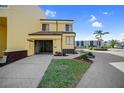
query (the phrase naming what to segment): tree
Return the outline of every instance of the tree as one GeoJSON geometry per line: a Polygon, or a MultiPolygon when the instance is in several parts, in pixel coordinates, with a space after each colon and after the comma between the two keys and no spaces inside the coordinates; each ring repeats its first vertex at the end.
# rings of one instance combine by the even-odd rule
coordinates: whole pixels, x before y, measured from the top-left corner
{"type": "Polygon", "coordinates": [[[110,41],[110,45],[113,49],[115,46],[115,45],[119,45],[119,42],[116,40],[112,40],[110,41]]]}
{"type": "Polygon", "coordinates": [[[101,30],[97,30],[92,34],[95,34],[95,37],[98,41],[98,46],[100,47],[101,46],[100,41],[103,40],[102,37],[104,35],[109,34],[109,32],[104,32],[101,30]]]}

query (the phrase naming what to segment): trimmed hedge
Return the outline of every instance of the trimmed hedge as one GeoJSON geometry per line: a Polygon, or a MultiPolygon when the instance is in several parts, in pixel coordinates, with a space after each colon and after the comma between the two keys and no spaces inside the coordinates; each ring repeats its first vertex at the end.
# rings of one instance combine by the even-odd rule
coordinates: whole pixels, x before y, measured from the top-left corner
{"type": "Polygon", "coordinates": [[[101,51],[107,51],[109,49],[105,48],[95,48],[92,50],[101,51]]]}

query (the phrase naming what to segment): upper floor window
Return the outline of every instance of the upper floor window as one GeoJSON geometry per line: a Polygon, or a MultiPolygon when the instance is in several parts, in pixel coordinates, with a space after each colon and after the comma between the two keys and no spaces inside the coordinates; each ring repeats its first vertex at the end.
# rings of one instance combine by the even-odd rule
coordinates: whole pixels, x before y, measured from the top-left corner
{"type": "Polygon", "coordinates": [[[0,9],[7,9],[8,7],[8,5],[0,5],[0,9]]]}
{"type": "Polygon", "coordinates": [[[42,24],[42,31],[49,31],[49,24],[42,24]]]}
{"type": "Polygon", "coordinates": [[[72,30],[72,25],[71,24],[67,24],[65,25],[65,29],[67,32],[71,32],[72,30]]]}

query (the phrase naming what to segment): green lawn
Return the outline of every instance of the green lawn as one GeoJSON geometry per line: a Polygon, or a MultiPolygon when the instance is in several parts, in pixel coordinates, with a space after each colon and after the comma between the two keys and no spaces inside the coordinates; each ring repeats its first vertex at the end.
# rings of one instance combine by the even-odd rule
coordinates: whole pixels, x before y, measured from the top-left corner
{"type": "Polygon", "coordinates": [[[75,87],[79,81],[82,77],[85,72],[86,72],[90,65],[89,63],[81,61],[79,61],[71,59],[53,59],[51,63],[48,67],[48,68],[43,77],[38,87],[40,88],[44,87],[42,88],[68,88],[75,87]]]}

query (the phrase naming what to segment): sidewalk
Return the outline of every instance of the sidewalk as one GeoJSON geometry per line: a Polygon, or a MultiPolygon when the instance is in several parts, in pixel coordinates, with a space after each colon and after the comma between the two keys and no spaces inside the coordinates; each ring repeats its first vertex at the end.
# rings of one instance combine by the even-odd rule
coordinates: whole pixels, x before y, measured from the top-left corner
{"type": "Polygon", "coordinates": [[[110,49],[107,51],[98,51],[86,49],[79,49],[81,50],[93,52],[98,53],[108,53],[119,56],[124,57],[124,49],[110,49]]]}
{"type": "Polygon", "coordinates": [[[52,59],[52,55],[33,55],[35,56],[31,56],[15,62],[2,67],[0,67],[0,87],[3,88],[36,88],[38,85],[46,70],[52,59]]]}
{"type": "Polygon", "coordinates": [[[124,49],[109,49],[108,53],[119,56],[124,57],[124,49]]]}

